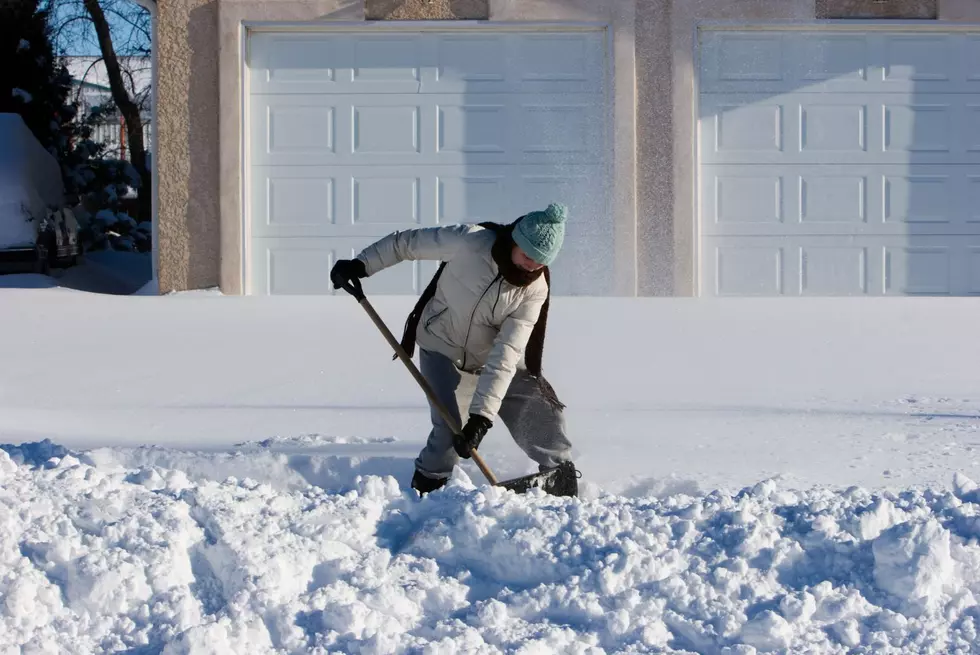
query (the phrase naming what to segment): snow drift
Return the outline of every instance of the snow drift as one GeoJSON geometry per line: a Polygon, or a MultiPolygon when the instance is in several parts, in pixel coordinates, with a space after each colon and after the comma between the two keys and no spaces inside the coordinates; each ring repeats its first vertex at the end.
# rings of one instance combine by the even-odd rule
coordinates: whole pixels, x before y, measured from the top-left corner
{"type": "Polygon", "coordinates": [[[768,480],[739,492],[630,498],[608,495],[589,500],[513,494],[460,479],[420,501],[390,477],[356,476],[345,493],[329,493],[316,487],[284,492],[250,479],[191,480],[181,471],[156,467],[125,469],[92,466],[85,455],[42,442],[0,451],[0,653],[299,653],[696,652],[700,653],[813,652],[937,653],[978,652],[980,573],[980,500],[971,481],[960,477],[956,491],[910,490],[879,495],[860,489],[791,492],[768,480]]]}

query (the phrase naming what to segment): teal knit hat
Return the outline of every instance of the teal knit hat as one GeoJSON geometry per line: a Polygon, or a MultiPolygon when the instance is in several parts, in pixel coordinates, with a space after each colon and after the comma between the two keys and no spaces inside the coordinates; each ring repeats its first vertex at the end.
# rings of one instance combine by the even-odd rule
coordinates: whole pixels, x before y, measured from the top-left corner
{"type": "Polygon", "coordinates": [[[562,246],[565,234],[566,209],[564,205],[552,203],[543,211],[530,212],[516,223],[513,233],[513,238],[515,242],[531,259],[540,264],[548,266],[555,260],[562,246]]]}

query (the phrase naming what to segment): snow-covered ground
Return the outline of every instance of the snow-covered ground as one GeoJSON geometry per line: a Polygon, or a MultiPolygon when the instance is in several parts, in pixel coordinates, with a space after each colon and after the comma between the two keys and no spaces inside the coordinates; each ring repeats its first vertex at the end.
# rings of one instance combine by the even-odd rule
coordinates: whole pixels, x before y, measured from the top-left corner
{"type": "MultiPolygon", "coordinates": [[[[0,653],[450,653],[751,652],[980,653],[980,494],[972,480],[980,480],[980,308],[975,299],[555,299],[545,349],[545,370],[565,403],[583,491],[581,499],[515,495],[489,488],[474,465],[466,463],[448,488],[420,500],[407,489],[414,459],[428,431],[424,396],[362,310],[351,298],[233,298],[205,292],[167,296],[106,296],[49,288],[0,290],[3,327],[0,354],[0,539],[0,653]]],[[[480,451],[500,478],[533,470],[502,427],[494,427],[480,451]]],[[[413,299],[371,298],[397,335],[413,299]]]]}

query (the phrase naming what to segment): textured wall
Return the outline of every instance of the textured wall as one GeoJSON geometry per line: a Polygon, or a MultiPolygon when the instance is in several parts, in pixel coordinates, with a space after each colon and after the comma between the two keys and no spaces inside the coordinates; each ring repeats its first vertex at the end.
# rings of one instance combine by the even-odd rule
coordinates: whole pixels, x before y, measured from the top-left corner
{"type": "Polygon", "coordinates": [[[815,0],[815,13],[817,18],[824,19],[847,19],[870,18],[895,19],[933,19],[937,17],[937,0],[815,0]]]}
{"type": "Polygon", "coordinates": [[[218,132],[217,0],[159,0],[158,37],[157,127],[158,133],[157,173],[159,178],[158,219],[159,284],[161,292],[218,286],[219,272],[218,132]]]}
{"type": "Polygon", "coordinates": [[[640,0],[637,5],[636,22],[636,102],[637,182],[638,294],[643,295],[670,295],[673,290],[673,199],[671,82],[670,0],[640,0]]]}
{"type": "Polygon", "coordinates": [[[365,0],[365,17],[370,20],[484,20],[489,18],[489,0],[365,0]]]}

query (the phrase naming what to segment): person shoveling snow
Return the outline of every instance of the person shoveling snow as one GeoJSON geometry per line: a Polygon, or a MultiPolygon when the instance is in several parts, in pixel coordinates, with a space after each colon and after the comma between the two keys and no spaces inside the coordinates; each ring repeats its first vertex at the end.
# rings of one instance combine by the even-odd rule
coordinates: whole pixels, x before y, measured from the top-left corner
{"type": "Polygon", "coordinates": [[[540,372],[550,296],[550,265],[556,258],[564,241],[566,208],[553,202],[543,211],[532,211],[509,224],[481,223],[396,231],[363,249],[354,259],[339,260],[330,272],[334,288],[346,288],[363,304],[392,343],[392,339],[363,297],[359,281],[405,260],[438,260],[442,264],[408,317],[401,343],[392,345],[429,395],[432,427],[426,444],[416,459],[411,486],[423,495],[446,485],[459,458],[474,459],[493,484],[495,480],[475,452],[498,415],[518,445],[539,467],[540,473],[500,484],[518,492],[537,486],[554,495],[577,496],[579,474],[570,458],[571,444],[567,438],[562,403],[540,372]],[[475,382],[466,423],[461,428],[458,408],[468,382],[475,382]],[[417,341],[420,349],[420,377],[410,361],[417,341]]]}

